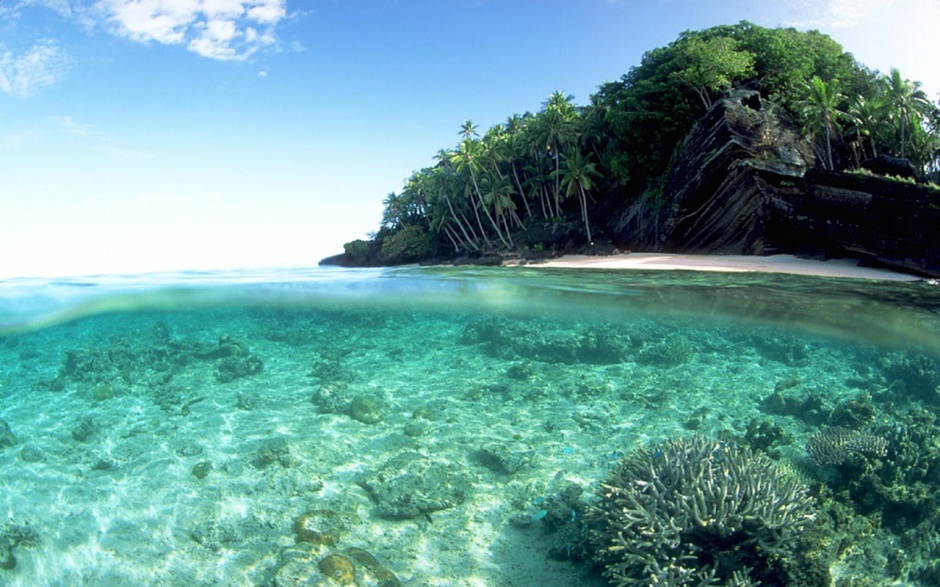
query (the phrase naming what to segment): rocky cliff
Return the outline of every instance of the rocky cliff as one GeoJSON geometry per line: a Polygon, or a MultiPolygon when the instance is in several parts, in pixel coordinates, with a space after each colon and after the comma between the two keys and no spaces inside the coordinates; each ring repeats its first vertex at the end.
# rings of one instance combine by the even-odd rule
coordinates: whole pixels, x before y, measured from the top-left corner
{"type": "Polygon", "coordinates": [[[792,253],[825,257],[856,257],[868,263],[931,276],[940,276],[940,191],[930,187],[869,174],[828,172],[818,169],[812,147],[774,106],[762,101],[756,92],[742,90],[719,102],[695,125],[676,153],[661,194],[646,193],[615,216],[611,230],[616,241],[637,249],[736,254],[792,253]]]}

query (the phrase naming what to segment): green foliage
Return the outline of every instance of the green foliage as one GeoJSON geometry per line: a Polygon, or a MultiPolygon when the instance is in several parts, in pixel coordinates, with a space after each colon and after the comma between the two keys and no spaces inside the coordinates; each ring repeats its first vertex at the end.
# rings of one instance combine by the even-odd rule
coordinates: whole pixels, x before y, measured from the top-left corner
{"type": "Polygon", "coordinates": [[[521,234],[533,223],[581,222],[585,242],[592,240],[591,219],[610,214],[631,198],[645,197],[654,207],[663,205],[661,194],[669,164],[694,123],[720,98],[736,87],[752,87],[794,119],[816,143],[819,160],[830,169],[849,169],[878,154],[907,156],[923,172],[940,172],[940,108],[926,100],[917,83],[905,79],[895,70],[885,77],[860,65],[833,40],[822,33],[785,28],[769,29],[745,22],[682,33],[673,43],[651,50],[619,80],[601,85],[586,107],[575,106],[571,95],[554,91],[537,112],[514,115],[482,132],[470,119],[460,125],[456,147],[438,150],[435,165],[412,173],[400,192],[387,195],[379,238],[384,256],[396,259],[420,257],[422,251],[461,254],[514,249],[521,234]]]}
{"type": "Polygon", "coordinates": [[[806,96],[799,104],[801,114],[804,120],[804,130],[815,136],[820,133],[825,137],[825,143],[824,160],[828,169],[833,169],[834,165],[832,155],[832,135],[842,129],[840,121],[849,116],[838,107],[845,101],[845,96],[841,93],[838,81],[834,80],[828,83],[824,82],[819,76],[814,76],[806,86],[806,96]]]}
{"type": "Polygon", "coordinates": [[[720,37],[704,38],[693,35],[686,35],[676,47],[678,68],[672,75],[677,80],[690,86],[698,95],[706,109],[712,107],[711,95],[717,92],[730,90],[735,80],[746,79],[754,74],[754,54],[740,49],[736,40],[730,37],[720,37]]]}
{"type": "Polygon", "coordinates": [[[382,244],[381,251],[386,261],[390,263],[399,263],[417,260],[427,257],[431,251],[431,247],[428,232],[418,225],[410,225],[397,232],[386,237],[382,244]]]}
{"type": "Polygon", "coordinates": [[[344,251],[347,256],[353,259],[364,259],[368,257],[370,247],[369,242],[361,239],[358,239],[344,244],[344,251]]]}

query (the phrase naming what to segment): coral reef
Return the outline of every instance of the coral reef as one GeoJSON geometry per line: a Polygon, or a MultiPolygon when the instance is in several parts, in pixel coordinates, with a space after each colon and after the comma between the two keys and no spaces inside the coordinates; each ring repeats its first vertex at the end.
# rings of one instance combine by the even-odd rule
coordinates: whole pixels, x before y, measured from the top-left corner
{"type": "Polygon", "coordinates": [[[877,365],[885,384],[896,393],[935,404],[940,400],[940,363],[922,353],[907,353],[898,351],[885,354],[879,360],[877,365]]]}
{"type": "Polygon", "coordinates": [[[659,343],[644,347],[637,355],[637,362],[643,364],[664,367],[674,367],[688,362],[694,358],[695,352],[695,345],[686,337],[679,335],[674,335],[659,343]]]}
{"type": "MultiPolygon", "coordinates": [[[[739,446],[695,436],[633,451],[617,463],[597,493],[598,500],[588,513],[593,526],[590,537],[596,549],[596,557],[610,583],[621,587],[657,584],[674,586],[723,584],[730,585],[791,585],[790,577],[800,558],[800,534],[814,523],[814,503],[803,484],[777,467],[768,457],[739,446]]],[[[821,566],[808,584],[828,585],[828,571],[821,566]]]]}
{"type": "Polygon", "coordinates": [[[526,359],[539,362],[560,363],[614,364],[625,360],[632,351],[635,345],[630,336],[611,326],[593,325],[562,329],[548,327],[525,321],[496,318],[473,320],[464,329],[460,342],[467,345],[480,345],[486,354],[504,360],[526,359]]]}
{"type": "Polygon", "coordinates": [[[785,445],[790,443],[791,439],[789,435],[782,426],[769,420],[758,421],[757,419],[752,419],[747,425],[746,431],[743,441],[751,450],[762,452],[774,459],[779,459],[781,455],[778,445],[785,445]]]}
{"type": "MultiPolygon", "coordinates": [[[[829,474],[823,475],[826,493],[831,493],[825,504],[825,510],[843,551],[847,551],[849,546],[870,551],[860,561],[848,556],[844,564],[851,565],[850,577],[883,572],[895,582],[926,587],[936,585],[939,570],[940,544],[936,530],[940,522],[940,513],[935,506],[940,500],[940,418],[935,407],[918,407],[899,414],[891,403],[880,407],[890,417],[868,426],[864,432],[827,429],[814,436],[807,448],[813,460],[825,466],[829,474]],[[870,568],[866,567],[867,559],[876,555],[885,560],[870,568]]],[[[836,586],[875,585],[847,579],[836,586]]]]}
{"type": "Polygon", "coordinates": [[[807,443],[806,450],[813,462],[820,465],[839,465],[857,458],[861,455],[872,457],[882,457],[888,454],[888,441],[879,436],[838,426],[826,428],[810,437],[807,443]]]}
{"type": "Polygon", "coordinates": [[[129,385],[141,385],[151,391],[154,402],[166,411],[171,411],[184,401],[184,397],[170,386],[174,379],[192,365],[206,365],[214,369],[216,379],[223,383],[258,374],[263,370],[262,358],[250,353],[248,344],[223,333],[214,345],[192,341],[172,339],[166,322],[160,321],[153,328],[152,337],[136,340],[116,338],[108,346],[67,350],[56,375],[53,379],[42,382],[36,386],[52,391],[62,391],[75,384],[88,388],[88,396],[97,403],[117,397],[118,383],[129,385]]]}
{"type": "Polygon", "coordinates": [[[874,421],[876,413],[876,409],[872,402],[871,394],[866,393],[862,393],[855,398],[838,404],[832,411],[829,416],[829,424],[832,426],[839,426],[854,429],[859,429],[869,424],[874,421]]]}

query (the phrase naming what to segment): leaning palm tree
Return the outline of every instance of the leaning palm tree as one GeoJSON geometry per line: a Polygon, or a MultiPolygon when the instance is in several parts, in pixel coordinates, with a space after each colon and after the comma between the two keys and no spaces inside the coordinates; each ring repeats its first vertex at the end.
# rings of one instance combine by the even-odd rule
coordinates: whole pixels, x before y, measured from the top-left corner
{"type": "Polygon", "coordinates": [[[589,243],[593,242],[588,215],[587,202],[589,194],[595,185],[595,181],[601,177],[594,163],[587,160],[577,147],[571,147],[563,154],[561,167],[558,172],[561,177],[561,184],[567,197],[577,194],[579,198],[581,216],[584,223],[586,237],[589,243]]]}
{"type": "MultiPolygon", "coordinates": [[[[507,249],[512,249],[510,242],[503,233],[499,225],[490,212],[486,204],[477,179],[478,174],[483,170],[484,147],[481,141],[468,138],[462,141],[457,150],[452,153],[451,160],[457,173],[467,173],[471,180],[467,191],[476,196],[476,204],[473,209],[482,230],[478,209],[482,209],[499,239],[507,249]]],[[[485,240],[485,230],[483,234],[485,240]]]]}
{"type": "Polygon", "coordinates": [[[521,229],[522,225],[515,213],[515,204],[512,199],[513,188],[508,179],[489,176],[484,183],[484,200],[487,205],[492,206],[494,211],[497,222],[501,222],[505,232],[509,247],[513,249],[514,245],[511,235],[511,230],[507,216],[513,218],[517,224],[521,229]]]}
{"type": "Polygon", "coordinates": [[[807,93],[801,104],[801,113],[805,121],[804,130],[814,136],[820,131],[824,131],[825,139],[825,160],[828,169],[833,169],[832,146],[832,134],[840,129],[839,121],[847,116],[839,107],[845,96],[839,91],[838,80],[833,80],[827,83],[818,76],[814,76],[806,87],[807,93]]]}
{"type": "Polygon", "coordinates": [[[903,78],[897,68],[892,68],[883,81],[885,96],[888,103],[895,111],[899,119],[900,133],[900,157],[904,158],[908,131],[913,118],[920,119],[929,108],[930,103],[925,93],[920,88],[920,82],[913,82],[903,78]]]}

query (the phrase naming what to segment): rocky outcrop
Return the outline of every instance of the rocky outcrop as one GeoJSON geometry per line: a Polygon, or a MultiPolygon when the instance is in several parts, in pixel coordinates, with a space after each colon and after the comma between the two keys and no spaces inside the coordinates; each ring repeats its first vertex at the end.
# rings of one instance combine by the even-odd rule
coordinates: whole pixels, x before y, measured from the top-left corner
{"type": "Polygon", "coordinates": [[[857,257],[871,263],[932,276],[940,276],[940,207],[940,192],[930,187],[869,174],[828,172],[817,168],[812,146],[772,104],[762,102],[757,92],[742,90],[718,102],[695,126],[677,151],[661,193],[645,193],[615,217],[611,230],[617,241],[632,247],[653,250],[738,254],[792,253],[826,257],[837,256],[857,257]]]}
{"type": "Polygon", "coordinates": [[[797,252],[814,249],[832,255],[855,257],[872,264],[934,277],[940,277],[940,193],[936,188],[886,178],[850,173],[839,173],[813,169],[806,172],[801,185],[801,193],[782,202],[770,225],[770,238],[780,249],[797,252]]]}

